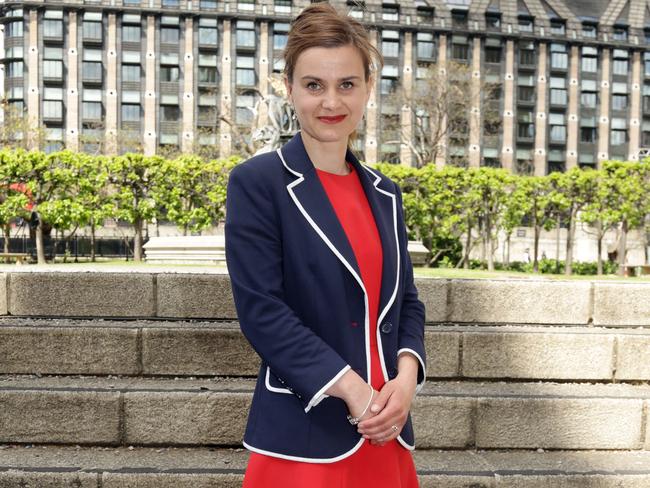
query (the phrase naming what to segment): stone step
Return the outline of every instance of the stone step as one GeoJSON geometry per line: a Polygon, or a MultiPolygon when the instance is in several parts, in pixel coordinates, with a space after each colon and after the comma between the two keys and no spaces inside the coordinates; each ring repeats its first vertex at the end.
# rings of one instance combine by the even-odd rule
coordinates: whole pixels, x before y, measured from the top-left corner
{"type": "MultiPolygon", "coordinates": [[[[103,488],[240,488],[249,452],[239,449],[176,448],[115,448],[56,446],[28,446],[0,445],[0,485],[4,488],[52,488],[56,487],[103,488]]],[[[493,451],[416,451],[414,457],[422,488],[622,488],[647,488],[650,484],[650,452],[615,452],[555,451],[551,452],[493,451]]]]}
{"type": "MultiPolygon", "coordinates": [[[[68,376],[39,377],[24,375],[0,375],[0,443],[51,443],[119,446],[240,446],[254,383],[251,379],[214,378],[192,379],[68,376]]],[[[415,400],[412,410],[418,448],[462,449],[474,447],[484,449],[578,449],[637,450],[650,449],[650,429],[646,429],[650,404],[650,386],[645,385],[470,382],[428,382],[415,400]]]]}
{"type": "MultiPolygon", "coordinates": [[[[164,320],[52,319],[36,318],[0,317],[0,374],[178,375],[256,376],[259,366],[259,359],[240,331],[236,322],[164,320]]],[[[639,357],[650,357],[650,329],[617,329],[597,327],[535,327],[523,325],[515,326],[427,325],[425,332],[428,361],[427,373],[430,378],[505,379],[618,382],[650,380],[650,361],[639,361],[639,357]]]]}
{"type": "MultiPolygon", "coordinates": [[[[133,267],[120,268],[74,267],[5,267],[0,271],[0,315],[90,317],[142,317],[236,319],[228,274],[224,268],[201,268],[167,267],[158,269],[133,267]]],[[[565,281],[542,279],[497,279],[489,280],[416,278],[416,285],[426,306],[427,322],[489,323],[517,323],[551,325],[589,325],[631,327],[650,325],[650,303],[647,299],[650,284],[641,282],[629,283],[606,281],[565,281]]]]}

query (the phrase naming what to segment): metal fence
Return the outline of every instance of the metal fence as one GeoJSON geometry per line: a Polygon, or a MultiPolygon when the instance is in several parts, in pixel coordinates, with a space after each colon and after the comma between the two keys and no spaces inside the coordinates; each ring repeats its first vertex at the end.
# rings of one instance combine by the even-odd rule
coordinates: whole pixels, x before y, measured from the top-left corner
{"type": "MultiPolygon", "coordinates": [[[[76,262],[81,258],[85,261],[91,257],[91,238],[86,236],[75,236],[66,241],[45,236],[44,243],[45,255],[48,260],[67,255],[70,261],[76,262]]],[[[109,237],[97,237],[94,244],[96,258],[122,259],[129,260],[133,258],[133,238],[109,237]]],[[[36,244],[34,239],[26,236],[9,238],[9,252],[30,254],[32,258],[36,261],[36,244]]],[[[4,238],[0,238],[0,251],[4,250],[4,238]]]]}

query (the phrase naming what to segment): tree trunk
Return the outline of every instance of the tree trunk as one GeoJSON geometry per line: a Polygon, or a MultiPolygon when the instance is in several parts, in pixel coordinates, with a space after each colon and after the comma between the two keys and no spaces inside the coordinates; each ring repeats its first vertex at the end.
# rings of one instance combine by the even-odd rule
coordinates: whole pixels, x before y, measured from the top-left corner
{"type": "Polygon", "coordinates": [[[43,231],[42,222],[39,214],[38,219],[38,223],[35,234],[37,255],[37,264],[46,264],[45,252],[44,247],[43,231]]]}
{"type": "Polygon", "coordinates": [[[597,275],[599,276],[603,274],[603,270],[602,249],[602,241],[604,237],[604,233],[602,233],[599,228],[597,242],[597,250],[598,254],[597,261],[597,275]]]}
{"type": "Polygon", "coordinates": [[[505,255],[504,264],[505,268],[508,268],[510,263],[510,249],[511,235],[512,234],[508,233],[506,238],[505,249],[504,247],[505,255]]]}
{"type": "Polygon", "coordinates": [[[96,262],[95,245],[95,238],[96,230],[94,218],[91,218],[90,225],[90,245],[91,249],[90,252],[91,262],[96,262]]]}
{"type": "Polygon", "coordinates": [[[534,227],[534,245],[533,256],[534,254],[533,263],[533,270],[535,273],[539,273],[539,263],[538,258],[539,242],[541,230],[540,225],[539,227],[535,222],[534,227]]]}
{"type": "Polygon", "coordinates": [[[560,220],[558,220],[557,228],[556,233],[556,256],[555,273],[559,275],[559,263],[560,259],[559,255],[560,247],[561,223],[560,220]]]}
{"type": "Polygon", "coordinates": [[[624,268],[626,261],[626,246],[628,227],[628,223],[626,219],[624,219],[621,226],[621,235],[619,240],[618,255],[618,267],[619,265],[618,273],[619,277],[624,275],[624,268]]]}
{"type": "MultiPolygon", "coordinates": [[[[10,251],[9,246],[10,242],[11,228],[11,224],[9,223],[4,226],[3,225],[4,245],[4,253],[9,253],[10,251]]],[[[8,263],[9,262],[9,258],[5,258],[3,262],[8,263]]]]}
{"type": "Polygon", "coordinates": [[[471,242],[471,234],[472,230],[471,226],[468,226],[466,242],[465,250],[463,260],[463,267],[464,269],[468,269],[470,268],[469,264],[469,258],[471,242]]]}
{"type": "Polygon", "coordinates": [[[487,216],[485,224],[485,233],[486,239],[485,237],[487,256],[488,271],[494,271],[494,261],[491,234],[491,224],[489,216],[487,216]]]}
{"type": "Polygon", "coordinates": [[[137,219],[134,223],[135,236],[134,241],[134,261],[142,261],[143,255],[143,223],[141,219],[137,219]]]}
{"type": "Polygon", "coordinates": [[[569,227],[567,237],[566,246],[565,269],[565,275],[571,275],[572,273],[573,249],[575,237],[576,221],[577,215],[572,209],[570,213],[569,227]]]}

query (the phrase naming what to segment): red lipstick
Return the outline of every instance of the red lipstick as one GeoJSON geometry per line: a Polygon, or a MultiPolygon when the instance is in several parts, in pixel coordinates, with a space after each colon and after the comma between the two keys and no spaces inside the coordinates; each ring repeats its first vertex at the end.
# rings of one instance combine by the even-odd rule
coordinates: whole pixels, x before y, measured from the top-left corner
{"type": "Polygon", "coordinates": [[[335,124],[340,122],[344,120],[346,116],[347,115],[339,115],[335,116],[322,116],[318,117],[319,120],[327,124],[335,124]]]}

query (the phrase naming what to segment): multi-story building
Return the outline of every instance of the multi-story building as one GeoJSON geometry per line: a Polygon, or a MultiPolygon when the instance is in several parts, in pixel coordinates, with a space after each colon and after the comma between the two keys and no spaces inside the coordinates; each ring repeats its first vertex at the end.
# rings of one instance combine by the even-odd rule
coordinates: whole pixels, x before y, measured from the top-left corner
{"type": "MultiPolygon", "coordinates": [[[[442,142],[438,164],[444,164],[450,150],[473,166],[494,165],[517,171],[527,164],[537,175],[578,166],[595,166],[607,159],[636,159],[650,144],[650,11],[646,0],[434,0],[339,1],[340,6],[369,27],[373,41],[385,55],[385,64],[368,104],[365,122],[356,144],[367,162],[386,160],[411,164],[415,161],[407,144],[395,144],[395,128],[413,125],[409,111],[398,108],[390,96],[398,83],[410,90],[433,62],[440,68],[453,61],[469,65],[477,87],[485,81],[498,85],[497,109],[503,117],[496,133],[484,130],[478,105],[464,137],[442,142]]],[[[304,0],[50,0],[8,1],[0,1],[2,15],[0,94],[5,106],[24,111],[31,122],[47,127],[46,148],[98,149],[107,152],[127,150],[126,141],[137,140],[146,154],[153,154],[163,145],[189,152],[199,145],[217,146],[223,156],[231,153],[238,126],[250,126],[254,101],[271,91],[268,76],[283,69],[281,57],[291,19],[307,4],[304,0]]]]}

